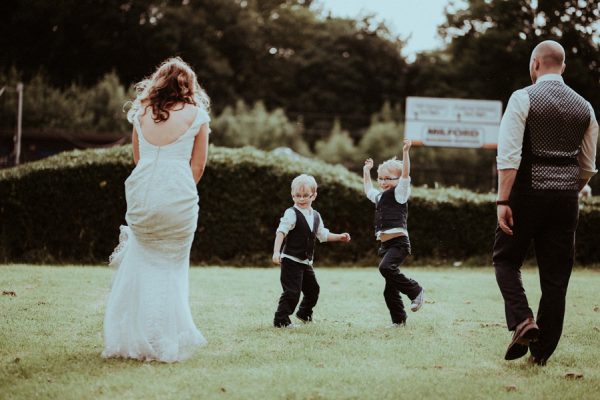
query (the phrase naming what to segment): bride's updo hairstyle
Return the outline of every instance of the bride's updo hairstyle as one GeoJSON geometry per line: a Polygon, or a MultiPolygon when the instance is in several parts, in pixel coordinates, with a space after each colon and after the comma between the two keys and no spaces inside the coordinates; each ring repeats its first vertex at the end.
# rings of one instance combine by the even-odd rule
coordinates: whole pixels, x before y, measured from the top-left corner
{"type": "Polygon", "coordinates": [[[190,66],[179,57],[173,57],[164,61],[150,77],[146,78],[135,85],[136,96],[127,114],[128,121],[132,122],[137,112],[148,107],[152,109],[153,120],[157,123],[168,120],[170,112],[176,104],[190,104],[202,107],[208,112],[210,105],[209,97],[199,84],[195,73],[190,66]]]}

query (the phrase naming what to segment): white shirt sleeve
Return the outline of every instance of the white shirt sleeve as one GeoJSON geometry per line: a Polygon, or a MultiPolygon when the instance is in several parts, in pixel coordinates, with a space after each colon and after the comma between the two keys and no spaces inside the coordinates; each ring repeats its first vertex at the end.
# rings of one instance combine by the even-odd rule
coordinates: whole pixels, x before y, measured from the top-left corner
{"type": "Polygon", "coordinates": [[[280,223],[277,229],[277,232],[282,232],[286,236],[290,230],[294,229],[296,222],[296,213],[289,207],[284,213],[283,217],[280,219],[280,223]]]}
{"type": "Polygon", "coordinates": [[[584,134],[583,140],[581,145],[581,149],[579,153],[578,158],[580,169],[580,178],[585,179],[589,179],[598,172],[595,165],[598,134],[599,127],[592,106],[588,103],[591,115],[589,127],[584,134]]]}
{"type": "Polygon", "coordinates": [[[371,201],[376,204],[377,202],[377,197],[379,196],[380,192],[380,191],[374,188],[372,188],[368,191],[367,196],[367,198],[371,201]]]}
{"type": "Polygon", "coordinates": [[[508,103],[500,124],[498,141],[497,156],[497,169],[501,170],[506,169],[518,169],[520,165],[525,127],[530,105],[529,97],[525,89],[521,89],[514,92],[511,96],[508,103]]]}
{"type": "Polygon", "coordinates": [[[411,177],[405,178],[401,177],[398,184],[395,188],[394,192],[395,198],[398,203],[403,204],[407,202],[411,192],[411,185],[410,187],[411,177]]]}
{"type": "Polygon", "coordinates": [[[316,234],[316,235],[318,239],[321,243],[326,242],[327,242],[327,239],[330,232],[326,227],[325,229],[324,223],[322,218],[318,218],[320,219],[316,234]]]}

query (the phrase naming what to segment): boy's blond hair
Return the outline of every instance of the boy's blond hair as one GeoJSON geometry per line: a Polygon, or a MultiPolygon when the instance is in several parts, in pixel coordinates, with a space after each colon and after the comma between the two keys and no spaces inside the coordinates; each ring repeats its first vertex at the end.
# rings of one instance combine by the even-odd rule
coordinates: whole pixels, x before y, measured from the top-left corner
{"type": "Polygon", "coordinates": [[[398,160],[394,155],[394,157],[385,161],[378,166],[377,171],[379,172],[382,170],[394,171],[398,171],[399,175],[403,174],[402,173],[402,169],[403,165],[401,160],[398,160]]]}
{"type": "Polygon", "coordinates": [[[302,174],[293,179],[291,186],[291,190],[293,195],[294,191],[302,187],[306,187],[310,189],[313,193],[317,191],[317,183],[315,179],[312,175],[302,174]]]}

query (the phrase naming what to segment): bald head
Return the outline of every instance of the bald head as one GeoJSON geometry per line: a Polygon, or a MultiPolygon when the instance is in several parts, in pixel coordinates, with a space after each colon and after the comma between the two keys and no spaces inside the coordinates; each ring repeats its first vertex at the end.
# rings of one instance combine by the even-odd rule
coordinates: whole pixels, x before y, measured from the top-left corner
{"type": "Polygon", "coordinates": [[[550,73],[557,74],[562,74],[565,67],[565,52],[563,47],[558,42],[550,40],[546,40],[537,45],[532,52],[530,62],[530,73],[532,81],[535,82],[539,76],[550,73]]]}
{"type": "Polygon", "coordinates": [[[532,53],[532,58],[539,59],[543,66],[548,67],[561,68],[564,63],[565,59],[565,52],[562,46],[557,42],[551,40],[547,40],[538,44],[534,49],[532,53]]]}

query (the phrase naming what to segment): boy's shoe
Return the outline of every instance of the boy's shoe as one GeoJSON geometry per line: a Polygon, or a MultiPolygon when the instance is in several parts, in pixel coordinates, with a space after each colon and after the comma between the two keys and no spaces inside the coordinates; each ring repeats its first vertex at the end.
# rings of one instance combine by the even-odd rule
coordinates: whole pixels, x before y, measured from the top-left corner
{"type": "Polygon", "coordinates": [[[290,324],[284,325],[285,324],[275,325],[275,328],[287,329],[291,329],[298,328],[299,326],[299,325],[292,323],[288,323],[290,324]]]}
{"type": "Polygon", "coordinates": [[[532,364],[540,366],[545,366],[547,361],[547,360],[543,358],[539,358],[532,355],[531,354],[528,360],[529,363],[532,364]]]}
{"type": "Polygon", "coordinates": [[[274,321],[274,327],[279,328],[284,328],[292,324],[288,317],[287,320],[278,320],[274,321]]]}
{"type": "Polygon", "coordinates": [[[395,322],[393,323],[389,326],[387,327],[391,329],[402,328],[406,326],[406,320],[405,320],[401,322],[395,322]]]}
{"type": "Polygon", "coordinates": [[[410,307],[411,311],[415,312],[419,310],[422,306],[424,302],[424,289],[422,288],[420,292],[415,299],[412,300],[410,307]]]}
{"type": "Polygon", "coordinates": [[[296,318],[302,322],[302,323],[307,324],[313,322],[312,316],[306,316],[306,317],[296,314],[296,318]]]}

